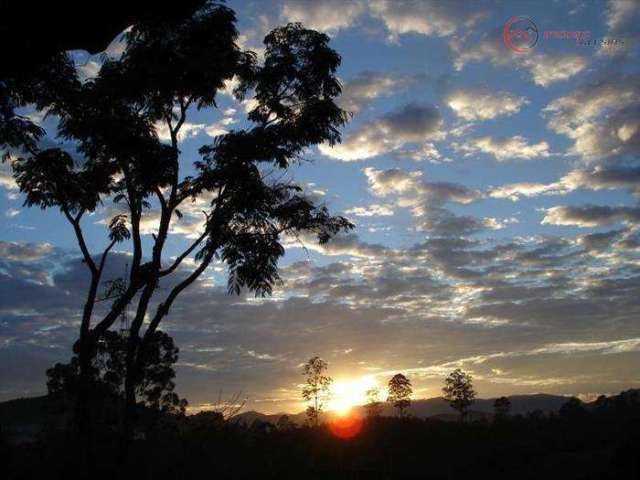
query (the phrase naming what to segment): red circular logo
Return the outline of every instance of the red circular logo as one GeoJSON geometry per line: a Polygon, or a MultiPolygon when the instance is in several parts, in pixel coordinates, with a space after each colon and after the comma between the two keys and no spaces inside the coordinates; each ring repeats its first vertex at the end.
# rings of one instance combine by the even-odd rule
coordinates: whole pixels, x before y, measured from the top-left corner
{"type": "Polygon", "coordinates": [[[528,17],[522,16],[515,16],[508,19],[503,28],[503,39],[506,46],[511,50],[519,54],[527,53],[533,49],[537,43],[539,34],[537,27],[533,21],[528,17]]]}

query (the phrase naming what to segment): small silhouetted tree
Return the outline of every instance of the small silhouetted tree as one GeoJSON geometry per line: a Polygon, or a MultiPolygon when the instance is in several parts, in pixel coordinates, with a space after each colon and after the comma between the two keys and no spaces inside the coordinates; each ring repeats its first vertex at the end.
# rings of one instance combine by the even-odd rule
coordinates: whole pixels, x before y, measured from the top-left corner
{"type": "Polygon", "coordinates": [[[293,423],[288,415],[285,414],[280,416],[276,424],[276,426],[279,431],[289,431],[294,429],[295,428],[295,424],[293,423]]]}
{"type": "Polygon", "coordinates": [[[558,413],[563,418],[572,420],[576,420],[582,418],[587,412],[582,401],[575,397],[571,397],[568,401],[561,406],[558,413]]]}
{"type": "Polygon", "coordinates": [[[444,397],[454,409],[460,413],[461,420],[465,419],[468,412],[468,408],[473,402],[475,398],[475,393],[471,376],[460,369],[455,369],[445,380],[445,385],[443,388],[444,397]]]}
{"type": "Polygon", "coordinates": [[[193,15],[175,22],[147,21],[133,25],[126,36],[126,48],[120,58],[106,60],[95,78],[82,82],[68,59],[59,60],[50,67],[58,69],[46,88],[33,88],[29,85],[11,85],[12,98],[0,103],[0,147],[11,149],[10,163],[27,206],[58,209],[71,226],[90,277],[76,344],[80,373],[77,416],[89,431],[91,408],[88,401],[92,363],[99,340],[131,303],[135,313],[130,325],[125,360],[125,419],[123,431],[123,452],[131,436],[136,402],[136,389],[146,347],[181,293],[202,276],[216,258],[227,264],[229,293],[239,294],[244,288],[258,295],[269,295],[278,280],[278,259],[284,255],[282,236],[310,232],[323,244],[339,232],[354,227],[346,218],[330,215],[327,209],[304,195],[300,186],[280,178],[311,146],[322,143],[335,144],[349,115],[334,103],[342,89],[335,73],[342,59],[329,45],[329,36],[292,24],[275,29],[264,38],[264,61],[259,63],[255,53],[238,48],[235,12],[213,0],[193,15]],[[233,93],[239,101],[250,95],[254,100],[244,127],[220,135],[199,149],[199,159],[190,166],[179,145],[189,119],[198,109],[217,108],[216,93],[234,78],[239,79],[233,93]],[[103,316],[95,307],[106,263],[115,244],[128,242],[131,258],[127,287],[103,316]],[[45,131],[12,114],[16,106],[31,103],[59,120],[56,134],[73,145],[73,149],[47,148],[39,141],[45,131]],[[202,203],[202,225],[182,252],[170,257],[164,249],[180,223],[187,203],[202,203]],[[91,252],[82,225],[107,200],[117,212],[106,222],[108,229],[99,251],[91,252]],[[160,140],[159,128],[166,132],[167,142],[160,140]],[[158,299],[160,282],[167,292],[158,299]],[[154,231],[145,238],[145,229],[154,231]]]}
{"type": "Polygon", "coordinates": [[[502,419],[506,418],[509,414],[511,407],[511,402],[507,397],[503,396],[502,397],[496,398],[493,405],[496,419],[502,419]]]}
{"type": "Polygon", "coordinates": [[[388,394],[387,401],[398,410],[399,416],[403,417],[405,414],[405,410],[410,406],[411,402],[410,398],[413,392],[410,380],[402,374],[398,373],[391,378],[388,384],[388,394]]]}
{"type": "Polygon", "coordinates": [[[380,416],[382,409],[383,405],[380,399],[380,388],[372,388],[366,391],[367,402],[365,406],[365,409],[368,417],[372,418],[380,416]]]}
{"type": "Polygon", "coordinates": [[[313,356],[303,367],[303,374],[306,378],[306,382],[302,390],[302,396],[305,401],[311,402],[306,411],[309,423],[316,426],[319,424],[319,418],[323,410],[325,401],[329,396],[332,378],[325,374],[329,364],[317,356],[313,356]]]}

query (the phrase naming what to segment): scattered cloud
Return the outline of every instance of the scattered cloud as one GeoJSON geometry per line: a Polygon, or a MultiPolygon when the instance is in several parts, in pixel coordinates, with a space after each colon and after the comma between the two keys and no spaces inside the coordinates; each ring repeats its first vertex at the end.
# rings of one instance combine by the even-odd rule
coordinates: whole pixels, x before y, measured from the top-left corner
{"type": "Polygon", "coordinates": [[[445,2],[434,0],[373,0],[370,4],[371,14],[382,21],[390,33],[392,40],[399,35],[413,33],[428,36],[445,37],[453,34],[460,30],[470,29],[487,14],[476,5],[471,5],[467,2],[456,0],[445,2]]]}
{"type": "Polygon", "coordinates": [[[396,151],[407,144],[420,144],[432,140],[442,140],[446,134],[442,131],[442,116],[437,108],[412,103],[406,105],[395,111],[386,114],[378,119],[364,123],[346,136],[341,143],[332,147],[325,144],[319,146],[320,152],[329,157],[345,161],[363,160],[396,151]]]}
{"type": "Polygon", "coordinates": [[[406,90],[410,86],[423,79],[421,75],[399,75],[391,73],[368,71],[364,71],[344,83],[342,93],[338,100],[341,107],[350,112],[356,114],[364,110],[377,98],[393,95],[400,91],[406,90]]]}
{"type": "Polygon", "coordinates": [[[528,143],[527,139],[518,135],[511,137],[494,137],[488,136],[471,139],[460,143],[453,143],[454,149],[461,152],[466,156],[474,155],[480,153],[492,155],[498,161],[505,161],[522,159],[527,160],[535,158],[545,158],[551,156],[550,148],[549,144],[545,141],[533,144],[528,143]]]}
{"type": "Polygon", "coordinates": [[[345,213],[361,217],[386,216],[390,216],[394,214],[394,212],[391,206],[382,204],[371,204],[364,207],[354,207],[345,211],[345,213]]]}
{"type": "Polygon", "coordinates": [[[281,18],[287,22],[299,22],[309,28],[321,31],[334,33],[347,28],[352,27],[357,18],[365,11],[365,7],[360,0],[353,0],[346,2],[339,0],[325,0],[321,1],[305,0],[286,0],[283,4],[281,14],[281,18]]]}
{"type": "Polygon", "coordinates": [[[529,102],[525,97],[519,97],[513,94],[502,91],[493,92],[488,90],[474,89],[457,89],[448,94],[445,100],[447,104],[455,113],[459,117],[467,121],[480,121],[493,119],[500,116],[509,116],[519,112],[522,107],[529,102]]]}
{"type": "Polygon", "coordinates": [[[24,261],[31,262],[39,260],[53,251],[53,246],[48,243],[35,244],[14,242],[0,241],[0,257],[12,261],[24,261]]]}
{"type": "Polygon", "coordinates": [[[558,206],[547,209],[546,214],[542,222],[543,224],[564,225],[572,225],[580,227],[594,227],[619,223],[637,224],[640,223],[640,207],[630,207],[622,206],[618,207],[604,206],[588,205],[579,207],[567,206],[558,206]]]}
{"type": "Polygon", "coordinates": [[[603,80],[582,86],[568,95],[559,98],[549,103],[543,111],[548,116],[548,126],[555,132],[566,136],[575,142],[568,153],[581,156],[586,162],[591,163],[615,156],[636,155],[640,152],[640,76],[624,76],[612,75],[603,80]]]}
{"type": "Polygon", "coordinates": [[[526,71],[536,85],[547,87],[558,82],[567,80],[584,71],[589,65],[589,59],[585,56],[572,53],[547,54],[532,52],[525,55],[516,54],[505,46],[502,36],[502,26],[489,34],[485,34],[480,40],[474,40],[468,37],[454,37],[449,44],[455,69],[461,71],[467,64],[487,62],[498,67],[515,67],[526,71]]]}

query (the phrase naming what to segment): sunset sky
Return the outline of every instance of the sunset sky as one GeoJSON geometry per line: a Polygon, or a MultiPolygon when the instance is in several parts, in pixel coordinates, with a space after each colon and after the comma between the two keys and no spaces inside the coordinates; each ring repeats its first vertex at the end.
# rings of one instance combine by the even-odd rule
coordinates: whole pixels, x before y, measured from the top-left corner
{"type": "MultiPolygon", "coordinates": [[[[640,9],[635,1],[436,2],[392,0],[228,1],[237,13],[241,47],[261,53],[263,36],[276,26],[295,21],[331,35],[331,46],[341,54],[342,107],[354,113],[339,145],[313,147],[286,175],[306,186],[307,194],[355,222],[355,230],[320,248],[311,238],[286,239],[287,253],[281,264],[282,283],[268,299],[227,295],[224,267],[218,264],[179,298],[163,326],[182,350],[177,370],[178,391],[196,408],[239,393],[248,399],[248,408],[269,412],[300,410],[301,363],[316,354],[329,362],[329,374],[343,384],[384,385],[398,371],[411,377],[416,397],[439,396],[444,376],[458,366],[472,373],[480,398],[513,393],[549,392],[590,397],[599,393],[614,393],[640,384],[640,102],[640,9]],[[527,16],[538,29],[538,42],[529,52],[517,53],[505,46],[502,27],[513,16],[527,16]],[[589,32],[588,45],[544,32],[589,32]]],[[[26,208],[6,164],[0,165],[0,400],[45,393],[45,370],[57,361],[67,361],[77,332],[87,278],[71,230],[59,212],[26,208]]],[[[201,146],[229,129],[245,127],[250,98],[241,103],[230,97],[231,86],[219,94],[218,110],[193,111],[185,126],[181,146],[187,170],[201,146]]],[[[202,225],[201,205],[196,203],[183,210],[184,218],[175,222],[168,255],[177,255],[202,225]]],[[[105,220],[116,210],[108,200],[98,212],[83,221],[91,248],[97,252],[106,242],[105,220]]],[[[96,74],[103,57],[71,52],[84,79],[96,74]]],[[[121,276],[128,258],[125,244],[107,268],[107,278],[121,276]]],[[[54,145],[56,120],[25,109],[51,136],[43,141],[54,145]]],[[[124,45],[117,37],[105,53],[117,57],[124,45]]],[[[147,247],[154,224],[149,218],[147,247]]]]}

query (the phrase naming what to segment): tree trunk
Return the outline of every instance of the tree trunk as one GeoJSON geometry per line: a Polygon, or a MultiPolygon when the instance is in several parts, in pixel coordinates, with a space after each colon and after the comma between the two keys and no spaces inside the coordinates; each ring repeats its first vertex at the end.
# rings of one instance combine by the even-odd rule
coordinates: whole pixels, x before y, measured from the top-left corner
{"type": "Polygon", "coordinates": [[[74,425],[79,443],[80,457],[81,466],[80,471],[87,479],[92,476],[95,463],[94,446],[94,424],[92,416],[91,404],[92,392],[92,370],[93,350],[89,342],[85,337],[84,341],[80,341],[78,353],[80,370],[79,374],[77,395],[75,400],[74,425]]]}
{"type": "Polygon", "coordinates": [[[130,451],[132,444],[135,430],[136,418],[136,409],[137,405],[136,396],[137,363],[135,360],[136,356],[137,342],[133,337],[129,338],[126,360],[126,370],[124,390],[124,396],[125,394],[122,416],[121,434],[120,443],[120,458],[123,465],[128,460],[130,451]]]}

